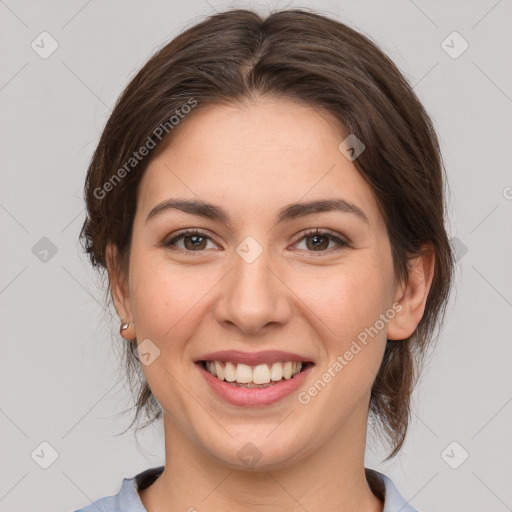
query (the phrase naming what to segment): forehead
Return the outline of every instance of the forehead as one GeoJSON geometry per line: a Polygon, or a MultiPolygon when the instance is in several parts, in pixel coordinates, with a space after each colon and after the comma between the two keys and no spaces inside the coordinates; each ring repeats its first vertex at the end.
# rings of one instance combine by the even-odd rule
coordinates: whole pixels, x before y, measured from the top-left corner
{"type": "Polygon", "coordinates": [[[287,204],[329,198],[341,198],[357,205],[365,212],[372,223],[379,222],[380,213],[370,188],[353,163],[344,156],[338,148],[347,135],[343,126],[331,115],[308,105],[286,100],[271,99],[237,105],[213,105],[196,111],[182,122],[169,145],[150,163],[139,186],[137,213],[145,216],[154,205],[169,198],[198,198],[220,205],[227,210],[232,209],[234,216],[250,213],[256,216],[273,214],[287,204]]]}

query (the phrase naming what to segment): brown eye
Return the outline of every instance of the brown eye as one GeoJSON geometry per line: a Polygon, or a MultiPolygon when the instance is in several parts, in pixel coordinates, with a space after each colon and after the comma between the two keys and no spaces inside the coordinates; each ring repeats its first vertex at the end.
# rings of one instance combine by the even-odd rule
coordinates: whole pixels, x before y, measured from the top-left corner
{"type": "Polygon", "coordinates": [[[306,240],[310,240],[311,243],[306,242],[306,246],[310,249],[315,251],[318,250],[327,249],[329,245],[330,240],[327,236],[323,235],[315,235],[311,236],[305,237],[306,240]]]}
{"type": "Polygon", "coordinates": [[[169,241],[164,243],[165,247],[173,249],[191,252],[200,252],[208,248],[208,241],[211,241],[210,237],[199,231],[194,230],[192,231],[186,231],[179,234],[169,241]]]}
{"type": "Polygon", "coordinates": [[[328,252],[346,247],[350,247],[350,244],[346,241],[342,239],[335,233],[329,231],[325,231],[317,229],[313,229],[305,233],[302,238],[295,243],[298,244],[305,240],[305,250],[308,252],[315,252],[319,253],[328,252]],[[328,248],[332,241],[335,247],[332,248],[328,248]]]}
{"type": "Polygon", "coordinates": [[[186,248],[190,250],[202,249],[206,248],[206,237],[201,236],[197,235],[192,235],[188,236],[183,237],[185,249],[186,248]]]}

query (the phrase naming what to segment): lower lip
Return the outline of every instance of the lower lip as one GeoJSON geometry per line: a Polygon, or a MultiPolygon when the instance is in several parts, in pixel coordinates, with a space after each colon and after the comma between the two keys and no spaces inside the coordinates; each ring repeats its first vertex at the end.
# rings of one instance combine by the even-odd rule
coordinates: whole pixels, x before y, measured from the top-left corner
{"type": "Polygon", "coordinates": [[[289,395],[298,389],[304,381],[313,365],[311,365],[290,379],[283,379],[277,383],[267,387],[261,388],[248,388],[238,387],[221,380],[214,376],[204,368],[202,363],[196,363],[202,376],[216,394],[228,403],[239,406],[259,406],[270,405],[280,400],[289,395]]]}

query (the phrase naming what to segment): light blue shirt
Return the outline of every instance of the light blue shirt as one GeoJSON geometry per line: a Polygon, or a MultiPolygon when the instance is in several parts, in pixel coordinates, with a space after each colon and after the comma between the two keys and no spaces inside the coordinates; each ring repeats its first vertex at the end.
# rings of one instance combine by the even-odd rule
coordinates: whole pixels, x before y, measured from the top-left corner
{"type": "MultiPolygon", "coordinates": [[[[138,489],[147,487],[153,483],[163,471],[164,466],[149,469],[131,478],[125,478],[122,483],[120,491],[117,495],[102,498],[75,512],[147,512],[142,503],[138,494],[138,489]]],[[[388,477],[374,470],[366,469],[367,478],[372,489],[377,495],[381,495],[384,502],[384,507],[383,512],[419,512],[402,497],[393,483],[388,477]]]]}

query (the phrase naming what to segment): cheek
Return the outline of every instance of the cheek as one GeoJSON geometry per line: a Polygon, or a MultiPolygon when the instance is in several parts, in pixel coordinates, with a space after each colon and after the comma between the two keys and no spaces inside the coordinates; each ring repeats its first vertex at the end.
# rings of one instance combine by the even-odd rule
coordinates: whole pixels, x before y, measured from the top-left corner
{"type": "Polygon", "coordinates": [[[380,367],[386,343],[387,323],[381,319],[389,307],[387,300],[391,279],[380,259],[368,258],[365,262],[361,256],[356,265],[341,267],[335,272],[330,272],[329,277],[310,279],[307,286],[303,286],[305,301],[315,314],[310,317],[312,322],[316,322],[316,331],[321,332],[324,355],[320,379],[324,382],[334,382],[329,387],[330,391],[322,396],[319,402],[329,411],[333,401],[346,404],[341,406],[336,414],[340,414],[347,408],[368,396],[373,381],[380,367]]]}
{"type": "Polygon", "coordinates": [[[388,284],[384,278],[384,270],[378,262],[370,261],[359,261],[357,265],[339,266],[336,270],[328,269],[323,274],[309,275],[303,273],[297,277],[295,289],[300,290],[298,294],[307,305],[317,315],[317,321],[324,324],[335,348],[342,348],[345,344],[367,328],[373,326],[380,316],[389,306],[386,300],[389,294],[388,284]]]}
{"type": "Polygon", "coordinates": [[[162,254],[149,256],[143,253],[134,256],[132,263],[133,273],[130,277],[132,285],[134,318],[137,329],[137,336],[152,339],[164,352],[175,352],[179,349],[183,351],[183,346],[197,328],[198,315],[204,315],[204,310],[208,303],[208,293],[219,279],[215,272],[201,272],[198,267],[181,267],[166,261],[162,254]]]}

